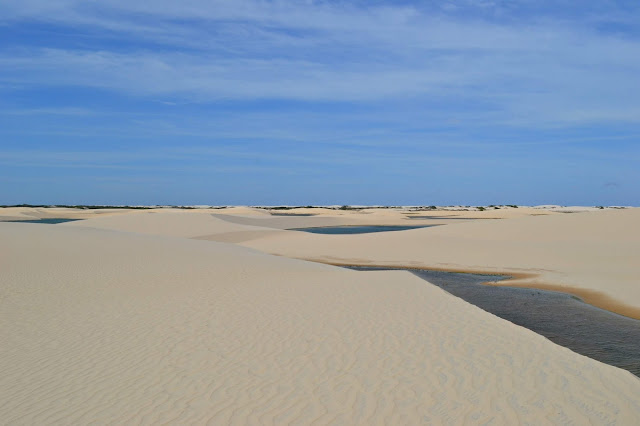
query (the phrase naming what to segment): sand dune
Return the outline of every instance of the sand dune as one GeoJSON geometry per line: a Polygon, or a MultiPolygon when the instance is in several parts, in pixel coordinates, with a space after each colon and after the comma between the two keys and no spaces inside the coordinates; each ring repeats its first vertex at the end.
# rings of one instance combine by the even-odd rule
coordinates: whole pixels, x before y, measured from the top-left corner
{"type": "MultiPolygon", "coordinates": [[[[224,209],[229,213],[222,214],[210,209],[188,210],[169,209],[137,210],[127,214],[107,215],[95,214],[81,221],[65,223],[60,226],[96,228],[155,235],[161,235],[227,242],[241,242],[279,233],[281,230],[298,227],[356,225],[384,222],[388,224],[416,224],[413,220],[409,222],[402,213],[396,212],[392,215],[382,214],[371,217],[363,214],[340,214],[333,211],[313,217],[287,216],[273,216],[263,210],[244,208],[224,209]]],[[[446,221],[439,221],[436,223],[446,223],[446,221]]]]}
{"type": "Polygon", "coordinates": [[[208,211],[192,210],[179,210],[169,211],[159,210],[139,211],[133,214],[99,217],[95,217],[81,221],[64,223],[59,226],[72,227],[86,227],[155,235],[160,235],[191,238],[196,237],[204,237],[222,233],[254,231],[273,231],[273,229],[232,223],[215,217],[208,211]]]}
{"type": "Polygon", "coordinates": [[[589,208],[508,208],[484,211],[428,211],[410,214],[436,219],[407,219],[408,211],[392,209],[370,209],[347,211],[320,209],[303,209],[315,216],[273,216],[261,209],[240,208],[226,209],[223,215],[217,210],[166,210],[135,211],[129,214],[101,215],[86,220],[60,225],[74,227],[91,227],[157,235],[176,236],[241,244],[274,254],[331,263],[392,265],[468,271],[509,273],[519,278],[504,284],[557,289],[574,294],[595,305],[640,319],[640,288],[636,264],[640,262],[640,209],[604,210],[589,208]],[[320,235],[282,230],[289,228],[313,226],[362,225],[369,224],[404,225],[447,225],[430,228],[379,234],[347,235],[320,235]],[[461,218],[501,220],[457,220],[461,218]],[[556,212],[575,211],[580,213],[569,214],[556,212]]]}
{"type": "Polygon", "coordinates": [[[273,216],[253,217],[224,214],[214,214],[214,217],[232,223],[244,225],[267,227],[277,229],[285,229],[316,226],[338,226],[353,223],[361,223],[361,220],[355,219],[355,221],[337,215],[329,214],[317,215],[312,217],[298,216],[273,216]]]}
{"type": "Polygon", "coordinates": [[[285,233],[265,236],[242,244],[275,254],[333,263],[395,265],[453,270],[511,273],[520,276],[518,280],[504,283],[558,288],[578,295],[599,306],[640,319],[640,284],[637,266],[640,262],[640,209],[627,209],[541,216],[531,216],[492,221],[463,221],[445,226],[379,234],[345,235],[319,235],[304,233],[285,233]]]}
{"type": "Polygon", "coordinates": [[[529,331],[492,316],[404,272],[364,273],[272,256],[228,244],[56,225],[0,224],[0,266],[2,270],[0,385],[0,424],[172,423],[177,424],[409,424],[514,423],[634,424],[640,416],[640,380],[629,373],[578,355],[529,331]]]}
{"type": "Polygon", "coordinates": [[[51,218],[88,219],[109,216],[129,216],[138,214],[161,213],[192,213],[197,214],[201,213],[210,214],[220,213],[222,211],[230,215],[241,215],[250,217],[271,216],[265,210],[241,206],[221,209],[215,208],[208,208],[188,209],[164,207],[160,208],[146,208],[142,209],[126,208],[79,208],[57,207],[0,207],[0,221],[44,219],[51,218]]]}
{"type": "Polygon", "coordinates": [[[51,207],[34,208],[30,207],[5,207],[0,209],[0,221],[5,220],[28,220],[52,218],[59,218],[82,219],[104,216],[132,214],[139,212],[139,210],[131,209],[79,209],[73,208],[51,207]]]}
{"type": "MultiPolygon", "coordinates": [[[[411,212],[400,209],[367,209],[357,210],[295,209],[315,216],[273,216],[264,210],[242,207],[221,210],[209,209],[187,210],[158,209],[141,211],[94,213],[86,220],[59,225],[73,227],[88,227],[157,235],[164,235],[243,244],[269,253],[331,263],[392,265],[468,271],[508,273],[519,278],[504,284],[557,289],[578,295],[589,303],[640,319],[640,287],[635,266],[640,260],[640,209],[553,208],[548,206],[544,208],[506,208],[483,211],[433,211],[411,212]],[[315,226],[368,225],[446,225],[431,228],[380,234],[356,235],[319,235],[283,230],[289,228],[315,226]],[[412,215],[426,219],[407,219],[412,215]]],[[[22,214],[45,214],[38,209],[36,213],[22,212],[22,214]]]]}
{"type": "MultiPolygon", "coordinates": [[[[0,424],[157,424],[409,424],[548,423],[636,424],[640,416],[640,380],[627,372],[576,354],[534,333],[493,316],[405,272],[359,272],[270,255],[239,246],[197,239],[237,242],[282,255],[345,263],[402,264],[535,273],[538,280],[597,289],[635,303],[637,282],[634,266],[638,251],[638,210],[569,214],[547,212],[545,217],[532,216],[536,209],[506,209],[498,214],[504,221],[448,221],[446,226],[380,234],[331,236],[281,230],[304,220],[306,224],[407,224],[405,210],[312,211],[320,217],[284,217],[249,208],[233,208],[218,217],[219,211],[158,209],[141,211],[85,212],[87,220],[56,225],[0,223],[0,268],[3,277],[0,298],[0,372],[0,424]]],[[[494,212],[428,212],[428,214],[489,218],[494,212]]],[[[45,210],[13,212],[30,218],[64,213],[45,210]]]]}

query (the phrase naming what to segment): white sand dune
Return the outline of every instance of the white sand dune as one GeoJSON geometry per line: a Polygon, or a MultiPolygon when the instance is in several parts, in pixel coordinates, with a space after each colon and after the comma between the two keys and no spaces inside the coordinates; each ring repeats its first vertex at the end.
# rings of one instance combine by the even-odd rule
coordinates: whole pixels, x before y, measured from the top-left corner
{"type": "Polygon", "coordinates": [[[640,380],[629,373],[573,353],[532,332],[488,314],[405,272],[364,273],[272,256],[229,244],[68,226],[0,223],[0,269],[2,273],[0,304],[0,372],[0,423],[8,425],[33,424],[375,424],[636,424],[640,416],[640,380]]]}
{"type": "Polygon", "coordinates": [[[277,229],[284,229],[308,227],[321,226],[337,226],[350,224],[354,223],[358,224],[362,222],[361,220],[350,220],[340,216],[328,214],[310,217],[289,215],[290,216],[274,216],[254,217],[224,214],[214,214],[214,217],[232,223],[244,225],[266,227],[277,229]]]}
{"type": "MultiPolygon", "coordinates": [[[[132,214],[94,217],[85,220],[60,224],[60,226],[71,227],[87,227],[99,229],[105,229],[145,234],[170,236],[190,238],[199,237],[204,237],[223,233],[242,232],[250,231],[254,232],[267,231],[273,232],[273,229],[248,225],[235,224],[215,217],[210,211],[202,210],[171,210],[158,210],[138,211],[132,214]]],[[[259,233],[255,235],[263,235],[259,233]]]]}
{"type": "Polygon", "coordinates": [[[574,294],[595,305],[640,319],[640,287],[636,265],[640,263],[640,209],[618,209],[570,208],[581,213],[559,213],[550,208],[506,208],[483,211],[427,211],[410,214],[436,219],[407,219],[407,211],[392,209],[367,209],[355,211],[341,211],[322,209],[303,209],[314,216],[273,216],[262,210],[240,207],[226,210],[222,215],[218,210],[163,210],[136,211],[126,214],[97,214],[91,219],[59,225],[73,227],[91,227],[157,235],[176,236],[241,244],[274,254],[329,263],[390,265],[469,271],[509,273],[518,278],[502,284],[557,289],[574,294]],[[282,230],[288,228],[315,226],[368,225],[447,225],[401,232],[354,235],[321,235],[282,230]],[[499,220],[457,220],[462,218],[499,220]]]}
{"type": "MultiPolygon", "coordinates": [[[[407,220],[403,214],[396,212],[392,215],[383,214],[378,217],[372,217],[362,214],[340,214],[330,210],[325,214],[320,214],[315,217],[293,216],[273,216],[262,210],[243,208],[230,208],[222,211],[228,212],[223,214],[211,209],[194,210],[160,209],[131,211],[127,214],[107,215],[95,214],[81,221],[65,223],[59,226],[96,228],[155,235],[182,237],[225,242],[241,242],[279,233],[283,229],[291,228],[317,226],[365,225],[382,221],[393,224],[417,224],[407,220]]],[[[433,223],[446,223],[446,220],[433,223]]]]}
{"type": "MultiPolygon", "coordinates": [[[[619,209],[569,208],[580,213],[567,214],[548,206],[544,208],[505,208],[483,211],[436,211],[410,212],[400,209],[368,209],[348,211],[321,209],[295,209],[315,216],[273,216],[264,210],[242,207],[221,210],[209,209],[187,210],[164,209],[85,213],[89,219],[58,225],[72,227],[88,227],[157,235],[163,235],[242,244],[273,254],[330,263],[387,265],[512,274],[518,278],[501,284],[557,289],[574,294],[595,305],[640,319],[640,289],[636,264],[640,263],[640,209],[619,209]],[[424,229],[378,234],[350,235],[320,235],[283,230],[289,228],[318,226],[367,225],[447,225],[424,229]],[[408,219],[407,216],[419,216],[427,219],[408,219]]],[[[40,209],[35,212],[21,211],[26,215],[53,215],[40,209]]]]}
{"type": "Polygon", "coordinates": [[[562,213],[543,216],[531,216],[497,220],[460,221],[446,226],[387,233],[351,235],[321,235],[306,233],[282,233],[244,242],[244,245],[275,254],[332,263],[394,265],[454,270],[509,273],[519,277],[516,281],[502,282],[508,285],[524,285],[545,288],[554,288],[573,293],[596,305],[640,319],[640,283],[638,266],[640,262],[640,209],[602,210],[571,214],[562,213]]]}
{"type": "Polygon", "coordinates": [[[117,215],[133,214],[140,211],[133,209],[80,209],[72,208],[50,207],[37,208],[27,207],[4,207],[0,209],[0,221],[9,220],[31,220],[51,218],[59,218],[82,219],[104,216],[117,215]]]}

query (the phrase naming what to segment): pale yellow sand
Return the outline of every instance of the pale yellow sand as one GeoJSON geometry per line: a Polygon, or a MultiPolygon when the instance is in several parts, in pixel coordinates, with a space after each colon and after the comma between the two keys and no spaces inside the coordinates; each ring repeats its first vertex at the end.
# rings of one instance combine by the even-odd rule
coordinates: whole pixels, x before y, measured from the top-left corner
{"type": "MultiPolygon", "coordinates": [[[[363,225],[381,222],[388,224],[417,224],[424,221],[406,219],[406,215],[400,212],[388,212],[382,211],[371,214],[359,212],[344,212],[320,209],[321,215],[314,209],[317,216],[312,217],[298,216],[273,216],[263,210],[238,207],[221,210],[203,209],[193,210],[161,209],[129,211],[121,214],[102,214],[96,213],[81,221],[65,223],[59,226],[87,227],[157,235],[176,236],[226,242],[238,242],[278,233],[282,229],[315,226],[363,225]]],[[[429,224],[447,223],[444,221],[429,221],[429,224]]]]}
{"type": "Polygon", "coordinates": [[[64,223],[58,226],[71,227],[88,227],[100,229],[106,229],[137,233],[191,238],[196,237],[204,237],[221,233],[256,231],[273,231],[273,229],[247,225],[236,224],[216,218],[210,211],[198,210],[173,210],[164,209],[160,210],[144,210],[124,215],[114,215],[95,217],[80,221],[64,223]]]}
{"type": "Polygon", "coordinates": [[[0,423],[8,425],[35,424],[395,424],[636,424],[640,418],[640,380],[627,372],[580,356],[529,331],[495,317],[405,272],[364,273],[271,256],[229,244],[71,226],[0,223],[0,319],[0,423]]]}
{"type": "Polygon", "coordinates": [[[64,208],[51,207],[41,208],[19,207],[0,208],[0,221],[5,220],[29,220],[49,218],[59,218],[82,219],[103,216],[133,214],[140,211],[132,209],[86,209],[64,208]]]}
{"type": "Polygon", "coordinates": [[[640,319],[640,283],[637,266],[640,262],[640,209],[599,209],[579,207],[562,208],[550,206],[543,208],[505,208],[483,211],[432,211],[412,212],[401,209],[368,209],[358,210],[296,209],[288,212],[315,214],[311,217],[297,216],[272,216],[265,211],[243,207],[220,210],[170,210],[136,211],[130,214],[108,215],[60,226],[91,227],[237,243],[275,254],[331,263],[405,266],[470,271],[509,273],[519,278],[503,284],[558,289],[578,295],[589,303],[640,319]],[[397,232],[354,235],[320,235],[281,229],[310,226],[367,225],[446,225],[430,228],[397,232]],[[407,219],[408,215],[431,216],[438,219],[407,219]],[[478,220],[459,220],[459,218],[470,218],[478,220]]]}
{"type": "Polygon", "coordinates": [[[257,209],[248,207],[231,207],[223,209],[211,208],[186,209],[174,208],[152,208],[138,209],[118,208],[96,209],[53,207],[31,208],[33,207],[0,207],[0,221],[15,220],[29,220],[49,218],[89,219],[110,216],[130,215],[154,213],[202,213],[206,214],[219,213],[223,212],[230,215],[243,215],[251,217],[270,216],[269,213],[261,209],[257,209]]]}
{"type": "Polygon", "coordinates": [[[461,221],[444,226],[397,232],[350,235],[321,235],[298,232],[278,233],[242,243],[248,246],[279,255],[309,259],[332,263],[393,265],[455,270],[513,273],[521,279],[504,283],[544,287],[553,286],[586,298],[589,302],[624,314],[640,318],[640,209],[595,211],[571,214],[561,213],[546,216],[533,216],[496,220],[461,221]]]}

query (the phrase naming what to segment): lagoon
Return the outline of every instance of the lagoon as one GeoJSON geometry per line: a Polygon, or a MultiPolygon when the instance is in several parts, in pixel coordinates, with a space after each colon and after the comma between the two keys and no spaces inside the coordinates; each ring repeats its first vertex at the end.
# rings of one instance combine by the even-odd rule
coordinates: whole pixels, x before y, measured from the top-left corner
{"type": "Polygon", "coordinates": [[[400,226],[365,225],[351,225],[347,226],[336,226],[318,227],[296,228],[288,229],[291,230],[322,234],[357,234],[368,233],[383,232],[398,231],[438,226],[438,225],[400,226]]]}

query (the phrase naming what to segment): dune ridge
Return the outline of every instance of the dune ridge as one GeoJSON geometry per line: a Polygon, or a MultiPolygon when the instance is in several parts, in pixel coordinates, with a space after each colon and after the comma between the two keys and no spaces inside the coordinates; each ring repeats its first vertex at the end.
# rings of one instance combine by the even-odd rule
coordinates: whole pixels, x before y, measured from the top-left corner
{"type": "Polygon", "coordinates": [[[629,373],[576,354],[529,331],[484,312],[405,272],[364,273],[268,255],[229,244],[67,226],[0,223],[3,280],[1,337],[0,418],[2,424],[89,423],[299,424],[534,423],[632,423],[640,417],[640,380],[629,373]]]}
{"type": "Polygon", "coordinates": [[[302,233],[284,233],[264,236],[242,242],[243,245],[274,254],[335,264],[394,266],[469,272],[512,274],[516,279],[501,284],[557,289],[583,296],[596,305],[638,318],[640,306],[640,289],[637,265],[640,261],[640,209],[627,209],[551,215],[519,217],[493,221],[464,221],[451,225],[379,234],[341,235],[322,235],[302,233]]]}

